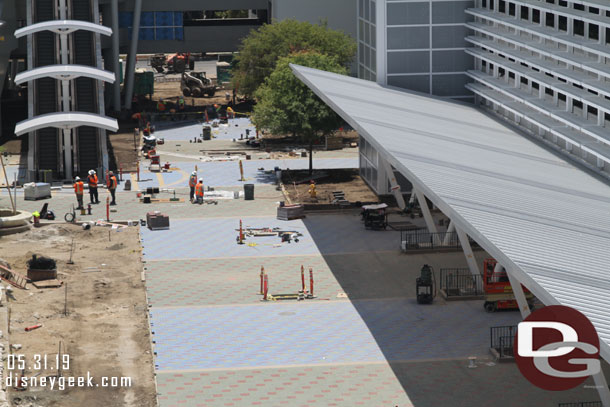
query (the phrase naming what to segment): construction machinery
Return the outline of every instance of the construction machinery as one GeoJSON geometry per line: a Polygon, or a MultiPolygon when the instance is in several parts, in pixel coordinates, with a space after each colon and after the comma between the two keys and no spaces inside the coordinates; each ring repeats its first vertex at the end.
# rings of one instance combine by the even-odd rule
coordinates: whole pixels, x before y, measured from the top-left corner
{"type": "Polygon", "coordinates": [[[168,55],[162,53],[160,54],[155,54],[151,59],[150,63],[152,68],[156,70],[157,72],[162,73],[167,69],[168,72],[182,73],[186,71],[189,66],[190,62],[190,53],[176,53],[168,55]]]}
{"type": "Polygon", "coordinates": [[[209,78],[207,78],[205,72],[183,72],[181,80],[181,90],[184,96],[203,97],[201,96],[213,97],[216,91],[216,87],[209,78]]]}
{"type": "Polygon", "coordinates": [[[432,267],[426,264],[421,267],[420,276],[416,280],[416,299],[419,304],[431,304],[436,296],[436,283],[435,278],[434,271],[432,267]]]}
{"type": "MultiPolygon", "coordinates": [[[[487,312],[493,312],[502,309],[511,309],[518,310],[519,307],[515,298],[514,293],[505,269],[497,264],[496,260],[492,258],[484,259],[483,278],[485,297],[484,307],[487,312]]],[[[522,286],[523,291],[530,307],[533,299],[531,292],[522,286]]]]}

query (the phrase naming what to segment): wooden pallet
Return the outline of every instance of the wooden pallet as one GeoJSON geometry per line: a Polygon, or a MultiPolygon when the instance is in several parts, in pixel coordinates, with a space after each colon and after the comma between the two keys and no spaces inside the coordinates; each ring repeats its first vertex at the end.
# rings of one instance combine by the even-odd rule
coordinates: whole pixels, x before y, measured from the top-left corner
{"type": "Polygon", "coordinates": [[[18,288],[25,289],[28,281],[27,277],[24,276],[4,266],[0,265],[0,279],[1,279],[18,288]]]}

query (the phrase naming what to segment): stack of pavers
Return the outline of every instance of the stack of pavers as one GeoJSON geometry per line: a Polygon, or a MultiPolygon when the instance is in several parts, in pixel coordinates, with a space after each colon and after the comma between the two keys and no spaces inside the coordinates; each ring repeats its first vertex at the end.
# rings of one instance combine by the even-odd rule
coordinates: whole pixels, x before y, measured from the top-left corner
{"type": "Polygon", "coordinates": [[[148,212],[146,216],[147,220],[147,225],[150,230],[166,230],[170,228],[169,221],[169,216],[162,214],[158,211],[154,212],[148,212]]]}
{"type": "Polygon", "coordinates": [[[297,205],[280,205],[277,209],[277,219],[282,220],[290,220],[303,218],[305,217],[304,210],[304,206],[296,204],[297,205]]]}

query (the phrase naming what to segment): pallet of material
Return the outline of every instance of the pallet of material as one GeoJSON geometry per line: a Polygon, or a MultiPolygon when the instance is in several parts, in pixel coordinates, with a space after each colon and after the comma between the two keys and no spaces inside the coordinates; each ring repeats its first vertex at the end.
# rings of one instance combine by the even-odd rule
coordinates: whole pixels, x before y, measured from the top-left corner
{"type": "Polygon", "coordinates": [[[51,279],[47,280],[43,280],[30,283],[38,289],[49,288],[55,288],[60,287],[63,285],[63,281],[62,281],[55,279],[51,279]]]}
{"type": "Polygon", "coordinates": [[[282,220],[290,220],[303,218],[305,217],[304,210],[304,205],[285,205],[277,207],[277,219],[282,220]]]}

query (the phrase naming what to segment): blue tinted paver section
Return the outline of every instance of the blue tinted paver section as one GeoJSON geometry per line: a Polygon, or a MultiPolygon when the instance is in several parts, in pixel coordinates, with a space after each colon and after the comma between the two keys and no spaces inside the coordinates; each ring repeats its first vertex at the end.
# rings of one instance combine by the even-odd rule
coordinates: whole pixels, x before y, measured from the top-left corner
{"type": "MultiPolygon", "coordinates": [[[[245,181],[241,181],[238,161],[214,162],[172,162],[172,167],[178,168],[178,171],[159,173],[148,173],[148,163],[140,163],[141,181],[137,183],[144,187],[160,186],[157,174],[161,176],[166,187],[184,186],[188,185],[188,177],[197,165],[198,176],[202,177],[206,186],[240,186],[244,184],[272,184],[276,182],[275,172],[267,173],[265,171],[273,171],[277,166],[281,169],[307,169],[309,165],[308,159],[296,159],[274,160],[243,160],[244,175],[245,181]]],[[[358,168],[358,158],[324,158],[318,159],[314,158],[314,168],[319,169],[331,169],[358,168]]],[[[161,152],[161,162],[172,161],[171,158],[165,158],[161,152]]]]}
{"type": "MultiPolygon", "coordinates": [[[[201,137],[202,133],[202,129],[205,124],[202,117],[201,122],[197,123],[185,124],[180,123],[173,125],[160,124],[154,134],[157,138],[163,138],[166,140],[173,140],[177,141],[184,140],[190,140],[196,137],[201,137]]],[[[246,136],[246,129],[250,130],[250,136],[255,136],[255,128],[248,118],[239,118],[229,120],[229,125],[221,125],[212,129],[212,134],[215,139],[226,140],[239,139],[242,134],[245,139],[246,136]]],[[[210,121],[207,125],[211,125],[210,121]]]]}
{"type": "Polygon", "coordinates": [[[441,307],[423,307],[411,299],[390,300],[338,301],[326,303],[267,304],[246,306],[226,306],[199,308],[155,308],[151,309],[152,329],[154,333],[157,371],[169,370],[279,366],[306,364],[351,363],[388,361],[401,361],[464,357],[488,354],[489,325],[509,325],[519,323],[518,313],[503,313],[489,314],[482,311],[481,302],[460,302],[441,307]],[[448,321],[447,314],[454,316],[448,321]]]}
{"type": "Polygon", "coordinates": [[[280,221],[272,217],[243,218],[243,226],[257,228],[265,227],[299,231],[303,236],[299,237],[299,242],[281,243],[279,237],[248,237],[243,245],[238,245],[236,239],[238,235],[239,218],[214,218],[183,220],[172,220],[170,230],[152,231],[145,227],[141,227],[141,236],[146,260],[164,260],[184,258],[188,259],[226,257],[301,255],[364,252],[398,249],[400,233],[395,231],[379,231],[365,230],[358,216],[340,216],[309,216],[302,220],[280,221]]]}
{"type": "Polygon", "coordinates": [[[237,244],[239,218],[208,218],[210,219],[171,220],[170,230],[152,231],[145,227],[141,227],[141,236],[145,260],[164,260],[175,259],[256,256],[291,255],[315,254],[319,253],[310,235],[301,220],[287,221],[280,221],[274,218],[243,218],[243,226],[256,228],[267,227],[279,227],[285,230],[293,230],[301,232],[303,236],[299,237],[299,242],[281,243],[279,236],[261,237],[250,237],[245,240],[246,244],[241,245],[237,244]]]}

